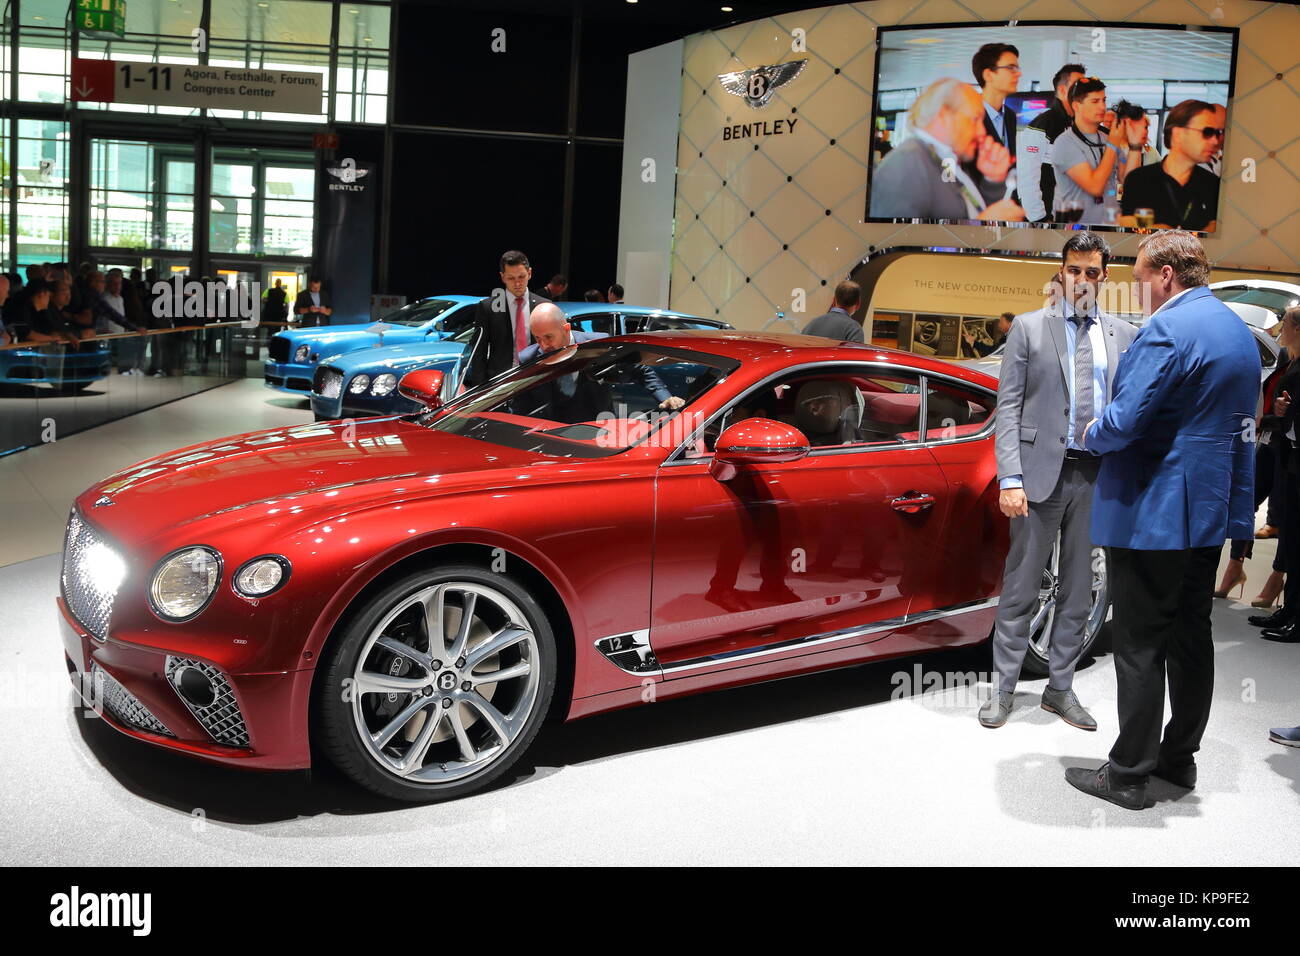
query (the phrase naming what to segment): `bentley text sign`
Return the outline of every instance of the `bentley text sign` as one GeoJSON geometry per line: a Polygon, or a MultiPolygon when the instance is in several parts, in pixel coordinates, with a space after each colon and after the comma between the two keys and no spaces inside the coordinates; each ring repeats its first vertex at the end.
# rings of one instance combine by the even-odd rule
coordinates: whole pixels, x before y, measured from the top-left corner
{"type": "Polygon", "coordinates": [[[324,112],[324,74],[315,72],[288,71],[272,68],[251,68],[131,62],[74,58],[72,62],[71,83],[73,100],[179,107],[315,114],[324,112]]]}

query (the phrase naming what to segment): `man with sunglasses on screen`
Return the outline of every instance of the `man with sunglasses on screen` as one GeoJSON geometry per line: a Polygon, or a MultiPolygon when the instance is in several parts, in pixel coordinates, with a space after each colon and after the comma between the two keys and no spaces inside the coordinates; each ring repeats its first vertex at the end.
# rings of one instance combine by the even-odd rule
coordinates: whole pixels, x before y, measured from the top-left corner
{"type": "Polygon", "coordinates": [[[1169,151],[1162,162],[1132,170],[1124,180],[1121,225],[1137,226],[1136,210],[1152,209],[1154,226],[1210,233],[1216,229],[1219,178],[1200,164],[1207,162],[1222,148],[1225,130],[1216,124],[1216,111],[1214,105],[1198,100],[1184,100],[1168,110],[1162,136],[1169,151]]]}

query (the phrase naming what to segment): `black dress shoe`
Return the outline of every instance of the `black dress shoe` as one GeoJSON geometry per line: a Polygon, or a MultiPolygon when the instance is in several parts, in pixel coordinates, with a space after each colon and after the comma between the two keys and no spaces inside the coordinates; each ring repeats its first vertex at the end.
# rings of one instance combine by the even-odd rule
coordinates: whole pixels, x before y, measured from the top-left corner
{"type": "Polygon", "coordinates": [[[1180,787],[1190,790],[1195,788],[1197,779],[1197,767],[1194,763],[1177,766],[1158,764],[1154,771],[1154,776],[1180,787]]]}
{"type": "Polygon", "coordinates": [[[1247,622],[1254,626],[1264,628],[1279,628],[1291,623],[1292,615],[1286,608],[1283,607],[1268,615],[1250,615],[1247,622]]]}
{"type": "Polygon", "coordinates": [[[1300,642],[1300,624],[1293,622],[1282,627],[1273,629],[1265,629],[1261,635],[1264,639],[1274,642],[1295,644],[1300,642]]]}
{"type": "Polygon", "coordinates": [[[1146,783],[1129,785],[1117,783],[1111,780],[1108,762],[1095,769],[1074,767],[1065,769],[1066,780],[1073,786],[1083,792],[1131,810],[1140,810],[1144,808],[1146,800],[1146,783]]]}

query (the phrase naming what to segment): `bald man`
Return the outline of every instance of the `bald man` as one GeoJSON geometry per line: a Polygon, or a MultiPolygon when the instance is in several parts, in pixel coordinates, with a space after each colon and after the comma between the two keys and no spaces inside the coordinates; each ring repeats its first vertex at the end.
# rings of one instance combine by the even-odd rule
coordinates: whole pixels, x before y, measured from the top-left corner
{"type": "Polygon", "coordinates": [[[926,88],[908,111],[910,136],[899,146],[891,151],[874,171],[870,196],[871,218],[913,218],[953,220],[1023,221],[1024,211],[1008,194],[1005,183],[1013,161],[1009,150],[986,132],[984,100],[967,84],[950,77],[936,81],[926,88]]]}
{"type": "MultiPolygon", "coordinates": [[[[542,355],[552,354],[581,343],[606,338],[602,333],[574,332],[563,311],[555,303],[543,302],[534,308],[529,318],[529,330],[535,342],[520,352],[518,357],[521,365],[531,361],[542,355]]],[[[674,411],[684,406],[685,401],[671,392],[652,368],[644,367],[642,373],[644,386],[654,397],[660,410],[674,411]]]]}

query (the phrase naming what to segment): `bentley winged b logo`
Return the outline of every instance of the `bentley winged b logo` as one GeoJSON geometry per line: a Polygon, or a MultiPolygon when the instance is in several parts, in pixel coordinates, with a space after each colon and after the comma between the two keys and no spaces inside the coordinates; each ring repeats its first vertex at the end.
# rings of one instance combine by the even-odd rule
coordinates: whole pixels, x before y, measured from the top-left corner
{"type": "Polygon", "coordinates": [[[748,70],[720,74],[718,78],[722,86],[727,92],[740,97],[753,109],[762,109],[768,105],[775,91],[790,82],[798,76],[807,64],[807,58],[769,66],[761,66],[748,70]]]}
{"type": "Polygon", "coordinates": [[[358,169],[355,160],[351,158],[344,158],[339,166],[333,167],[327,167],[327,172],[343,183],[352,183],[369,175],[370,169],[358,169]]]}

